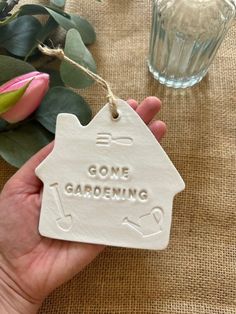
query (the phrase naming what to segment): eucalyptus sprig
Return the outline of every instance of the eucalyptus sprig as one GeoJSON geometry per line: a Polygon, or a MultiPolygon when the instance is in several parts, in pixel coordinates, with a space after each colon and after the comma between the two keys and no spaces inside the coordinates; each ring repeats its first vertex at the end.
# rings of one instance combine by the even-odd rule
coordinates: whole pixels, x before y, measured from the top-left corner
{"type": "MultiPolygon", "coordinates": [[[[87,47],[95,42],[96,38],[96,34],[92,25],[84,18],[77,14],[68,13],[61,10],[54,6],[34,4],[21,5],[12,15],[11,11],[19,1],[15,0],[0,0],[0,48],[4,52],[0,56],[0,85],[7,81],[12,79],[17,76],[33,71],[37,71],[49,73],[50,77],[50,88],[36,112],[29,118],[19,124],[11,125],[0,117],[0,154],[6,161],[18,168],[39,149],[53,139],[55,130],[56,118],[59,113],[64,112],[73,113],[80,119],[81,123],[86,124],[90,121],[92,116],[90,107],[84,99],[69,87],[78,88],[85,88],[93,84],[93,80],[90,79],[80,71],[63,62],[57,69],[52,68],[53,60],[42,55],[37,48],[39,42],[52,45],[55,32],[61,28],[66,34],[65,41],[61,42],[61,46],[69,57],[94,72],[96,72],[96,64],[94,59],[87,47]]],[[[0,109],[3,104],[0,97],[0,109]]],[[[12,104],[7,104],[3,103],[10,108],[12,104]]]]}

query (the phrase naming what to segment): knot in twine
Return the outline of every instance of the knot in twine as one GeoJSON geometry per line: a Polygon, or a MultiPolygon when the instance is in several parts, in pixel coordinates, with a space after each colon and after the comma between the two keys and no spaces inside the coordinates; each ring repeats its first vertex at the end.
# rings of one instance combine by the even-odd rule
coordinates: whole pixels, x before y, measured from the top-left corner
{"type": "Polygon", "coordinates": [[[110,106],[110,110],[113,118],[116,119],[120,116],[119,115],[116,103],[116,99],[107,81],[106,81],[101,77],[90,70],[79,64],[73,60],[66,56],[63,50],[59,48],[53,49],[50,48],[45,45],[40,44],[39,43],[38,48],[43,54],[50,56],[56,57],[61,60],[67,62],[77,68],[81,70],[90,77],[94,80],[107,92],[106,96],[109,102],[110,106]]]}

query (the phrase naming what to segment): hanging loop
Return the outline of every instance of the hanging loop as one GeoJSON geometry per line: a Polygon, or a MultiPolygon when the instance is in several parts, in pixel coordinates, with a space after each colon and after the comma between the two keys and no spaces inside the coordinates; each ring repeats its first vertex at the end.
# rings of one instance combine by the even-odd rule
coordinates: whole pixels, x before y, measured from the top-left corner
{"type": "Polygon", "coordinates": [[[119,116],[119,114],[116,103],[116,99],[107,81],[106,81],[101,77],[90,70],[79,64],[65,55],[64,51],[60,48],[52,49],[43,44],[38,44],[38,49],[44,54],[49,56],[53,56],[63,61],[65,61],[77,68],[81,70],[90,77],[94,80],[105,90],[107,94],[107,98],[110,106],[110,110],[113,120],[117,120],[119,116]]]}

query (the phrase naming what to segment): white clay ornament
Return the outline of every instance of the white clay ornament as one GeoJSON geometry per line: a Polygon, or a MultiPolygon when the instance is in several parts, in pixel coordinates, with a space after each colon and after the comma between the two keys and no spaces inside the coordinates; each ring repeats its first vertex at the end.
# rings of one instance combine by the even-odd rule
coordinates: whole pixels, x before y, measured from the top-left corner
{"type": "Polygon", "coordinates": [[[90,123],[86,126],[82,126],[76,116],[69,114],[60,114],[57,119],[55,143],[53,151],[36,169],[36,174],[44,183],[39,229],[40,234],[50,238],[123,247],[160,250],[167,247],[169,240],[171,223],[173,199],[175,195],[183,190],[185,186],[183,180],[166,154],[149,129],[135,111],[124,100],[115,100],[119,115],[117,119],[112,118],[109,104],[103,107],[90,123]]]}

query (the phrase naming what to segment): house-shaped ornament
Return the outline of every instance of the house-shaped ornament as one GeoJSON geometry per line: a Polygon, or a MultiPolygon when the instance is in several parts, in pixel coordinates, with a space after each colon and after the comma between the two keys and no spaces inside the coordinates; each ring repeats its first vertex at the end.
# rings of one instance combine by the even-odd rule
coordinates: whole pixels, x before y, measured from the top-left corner
{"type": "Polygon", "coordinates": [[[111,115],[109,104],[105,105],[101,110],[87,126],[82,126],[76,116],[69,114],[60,114],[57,119],[55,145],[53,151],[36,169],[36,174],[43,181],[44,186],[39,226],[39,233],[44,236],[57,239],[135,248],[150,249],[164,249],[168,245],[170,232],[173,199],[176,194],[184,189],[185,185],[181,177],[168,157],[149,129],[135,111],[124,100],[118,100],[117,105],[119,112],[119,118],[115,120],[111,115]]]}

